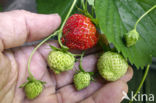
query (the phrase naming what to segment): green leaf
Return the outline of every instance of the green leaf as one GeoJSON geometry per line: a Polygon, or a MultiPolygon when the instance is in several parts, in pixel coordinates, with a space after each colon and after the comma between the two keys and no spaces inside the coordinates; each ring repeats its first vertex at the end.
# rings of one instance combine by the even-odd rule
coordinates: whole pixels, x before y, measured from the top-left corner
{"type": "Polygon", "coordinates": [[[2,11],[2,6],[0,4],[0,11],[2,11]]]}
{"type": "Polygon", "coordinates": [[[89,5],[94,6],[94,0],[87,0],[89,5]]]}
{"type": "Polygon", "coordinates": [[[137,26],[137,31],[139,32],[140,36],[139,40],[137,41],[136,45],[133,46],[129,48],[126,47],[122,39],[124,34],[126,33],[134,28],[135,23],[142,14],[143,14],[156,3],[156,0],[108,0],[96,0],[95,3],[95,8],[96,16],[100,26],[101,31],[105,34],[109,42],[113,43],[116,48],[117,48],[118,52],[122,52],[123,56],[126,58],[128,58],[131,63],[131,64],[135,64],[137,68],[141,67],[142,68],[148,64],[150,64],[152,60],[152,56],[156,56],[156,19],[154,14],[156,14],[156,10],[153,11],[142,19],[137,26]]]}
{"type": "MultiPolygon", "coordinates": [[[[62,21],[63,21],[65,17],[67,14],[67,13],[73,2],[73,0],[36,0],[37,2],[37,9],[38,13],[46,14],[57,13],[62,17],[62,21]]],[[[79,2],[76,4],[79,5],[79,2]]],[[[76,11],[76,9],[73,10],[76,11]]]]}

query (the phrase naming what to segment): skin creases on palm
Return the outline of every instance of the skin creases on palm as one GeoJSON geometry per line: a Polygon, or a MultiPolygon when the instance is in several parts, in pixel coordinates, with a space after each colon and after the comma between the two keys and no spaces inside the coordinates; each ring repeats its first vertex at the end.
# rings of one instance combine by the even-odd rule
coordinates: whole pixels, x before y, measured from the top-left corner
{"type": "MultiPolygon", "coordinates": [[[[73,80],[72,79],[75,72],[78,67],[78,62],[75,63],[74,69],[70,71],[64,72],[58,75],[55,75],[52,71],[47,68],[46,59],[46,58],[48,54],[51,49],[47,45],[43,45],[45,46],[40,47],[33,57],[31,64],[31,71],[36,78],[38,79],[46,82],[45,87],[43,91],[40,96],[33,100],[30,100],[26,99],[25,95],[22,88],[19,88],[20,85],[25,82],[28,76],[27,69],[27,62],[30,55],[33,49],[33,47],[24,47],[13,49],[12,48],[12,52],[8,51],[4,54],[9,57],[10,61],[11,59],[13,60],[14,59],[11,64],[16,64],[16,70],[15,67],[12,71],[12,73],[15,73],[12,76],[13,79],[10,81],[16,81],[18,82],[14,82],[15,89],[11,91],[14,96],[14,98],[12,98],[13,102],[14,103],[51,103],[49,102],[53,101],[53,103],[58,103],[63,101],[63,103],[75,103],[81,101],[91,95],[100,88],[101,88],[103,83],[106,83],[99,80],[95,80],[97,81],[91,83],[91,85],[87,88],[83,90],[77,92],[72,83],[73,80]]],[[[98,56],[98,54],[92,54],[87,56],[86,56],[83,61],[83,65],[87,72],[88,71],[94,71],[96,68],[96,63],[98,56]]],[[[53,41],[52,44],[53,45],[57,47],[58,45],[56,41],[53,41]]],[[[121,83],[124,85],[127,85],[123,83],[121,83]]]]}

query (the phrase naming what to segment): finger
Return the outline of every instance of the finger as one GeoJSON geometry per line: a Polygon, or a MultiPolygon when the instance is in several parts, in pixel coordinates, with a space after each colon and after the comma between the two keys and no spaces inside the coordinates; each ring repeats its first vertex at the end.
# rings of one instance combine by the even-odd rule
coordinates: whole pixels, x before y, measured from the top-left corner
{"type": "MultiPolygon", "coordinates": [[[[26,98],[25,98],[24,102],[25,101],[24,103],[60,103],[58,101],[57,94],[56,96],[53,92],[52,94],[53,88],[51,87],[46,87],[48,88],[44,88],[42,93],[36,98],[32,100],[30,100],[26,98]]],[[[22,101],[22,103],[23,103],[23,102],[22,101]]]]}
{"type": "Polygon", "coordinates": [[[25,101],[21,103],[60,103],[58,102],[57,101],[57,96],[53,94],[54,95],[49,95],[41,97],[36,98],[32,100],[28,100],[26,99],[27,100],[23,100],[25,101]]]}
{"type": "Polygon", "coordinates": [[[131,80],[133,76],[133,71],[132,67],[129,66],[127,71],[125,75],[119,79],[122,80],[125,82],[127,82],[131,80]]]}
{"type": "Polygon", "coordinates": [[[32,41],[41,39],[47,36],[55,30],[57,29],[60,24],[60,18],[57,14],[49,15],[44,15],[32,13],[22,10],[17,10],[19,11],[15,11],[0,13],[0,33],[0,48],[1,52],[4,48],[5,49],[22,45],[24,42],[28,41],[32,41]]]}
{"type": "Polygon", "coordinates": [[[107,84],[99,90],[92,95],[86,99],[80,102],[83,103],[120,103],[122,101],[123,93],[122,95],[123,91],[126,92],[128,91],[128,87],[126,83],[120,80],[119,81],[113,82],[107,84]]]}
{"type": "Polygon", "coordinates": [[[0,78],[2,78],[0,87],[0,91],[3,90],[4,87],[7,82],[8,78],[8,75],[5,74],[9,74],[9,73],[11,69],[11,64],[8,58],[5,57],[7,56],[4,56],[0,51],[0,67],[1,65],[0,70],[0,78]],[[8,69],[6,69],[4,68],[8,67],[8,69]]]}
{"type": "Polygon", "coordinates": [[[75,103],[89,96],[90,95],[102,86],[102,84],[97,82],[92,82],[90,86],[87,88],[80,91],[75,90],[75,87],[73,85],[69,85],[64,87],[63,88],[58,90],[56,94],[51,93],[52,89],[53,88],[45,88],[41,95],[38,96],[40,97],[35,98],[37,99],[31,100],[25,99],[26,102],[24,103],[51,103],[52,100],[52,103],[75,103]]]}
{"type": "Polygon", "coordinates": [[[51,93],[51,89],[53,88],[45,88],[42,93],[42,94],[38,96],[38,97],[33,100],[31,100],[25,99],[25,103],[51,103],[52,100],[52,103],[75,103],[87,97],[97,90],[102,86],[102,84],[97,82],[92,82],[90,86],[87,88],[80,91],[75,90],[74,86],[73,85],[69,85],[64,87],[63,88],[58,90],[56,94],[51,93]]]}
{"type": "Polygon", "coordinates": [[[100,88],[102,87],[102,83],[101,83],[97,81],[98,82],[91,82],[91,84],[86,88],[82,90],[78,91],[77,91],[73,85],[68,85],[64,87],[63,87],[57,91],[58,101],[58,103],[63,103],[61,102],[66,103],[76,103],[86,98],[92,94],[100,88]]]}
{"type": "Polygon", "coordinates": [[[10,57],[8,58],[0,52],[0,76],[1,80],[0,85],[0,103],[5,103],[10,102],[12,101],[14,97],[14,93],[16,84],[17,76],[17,64],[16,64],[12,54],[10,52],[4,53],[8,56],[10,57]],[[8,99],[9,97],[9,101],[8,99]],[[10,62],[11,61],[13,62],[10,62]]]}

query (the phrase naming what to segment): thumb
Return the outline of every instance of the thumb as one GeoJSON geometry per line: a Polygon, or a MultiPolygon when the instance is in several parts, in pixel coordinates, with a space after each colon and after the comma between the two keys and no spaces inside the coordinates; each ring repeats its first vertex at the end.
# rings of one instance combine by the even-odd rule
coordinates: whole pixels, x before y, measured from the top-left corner
{"type": "Polygon", "coordinates": [[[128,92],[128,88],[127,84],[123,81],[119,80],[119,81],[109,83],[102,88],[100,89],[92,95],[81,102],[82,103],[121,103],[123,95],[123,92],[127,92],[126,93],[128,92]]]}
{"type": "Polygon", "coordinates": [[[4,48],[5,49],[22,45],[24,42],[29,41],[33,41],[41,39],[47,36],[57,29],[59,27],[61,20],[58,14],[46,15],[31,13],[27,11],[21,10],[17,10],[15,11],[0,13],[0,49],[1,52],[4,48]]]}

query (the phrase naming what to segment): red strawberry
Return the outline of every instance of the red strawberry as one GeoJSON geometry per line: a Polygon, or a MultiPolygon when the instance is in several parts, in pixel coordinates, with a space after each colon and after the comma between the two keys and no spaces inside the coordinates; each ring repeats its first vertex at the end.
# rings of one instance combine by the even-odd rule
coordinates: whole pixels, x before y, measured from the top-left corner
{"type": "Polygon", "coordinates": [[[96,28],[89,18],[83,15],[79,14],[75,14],[70,17],[69,18],[66,23],[63,29],[63,33],[62,42],[71,49],[74,49],[85,50],[92,47],[96,44],[98,40],[98,36],[96,32],[96,28]]]}

